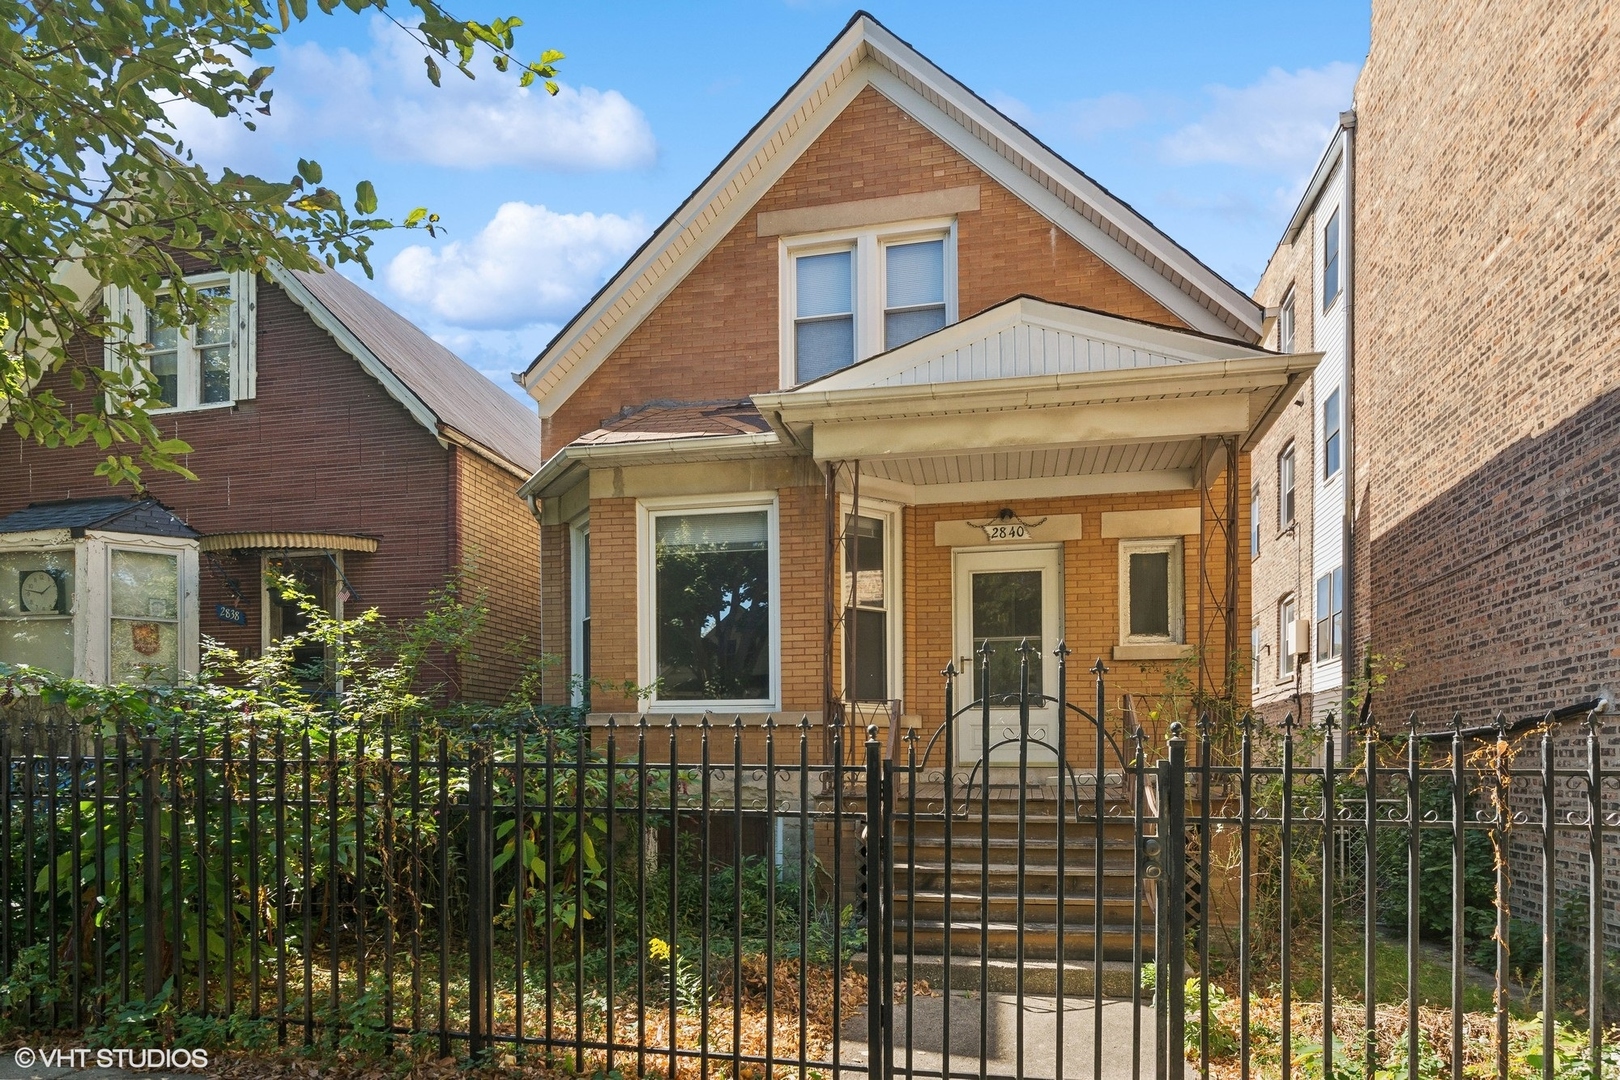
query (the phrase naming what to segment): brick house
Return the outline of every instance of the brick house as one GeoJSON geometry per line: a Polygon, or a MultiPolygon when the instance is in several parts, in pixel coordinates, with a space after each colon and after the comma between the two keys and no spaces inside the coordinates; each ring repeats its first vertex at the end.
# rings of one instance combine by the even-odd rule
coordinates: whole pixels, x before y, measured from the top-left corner
{"type": "Polygon", "coordinates": [[[1249,527],[1252,568],[1251,688],[1256,713],[1277,724],[1289,713],[1319,721],[1328,713],[1342,714],[1346,681],[1345,474],[1349,443],[1345,370],[1351,253],[1346,242],[1346,152],[1354,115],[1347,113],[1323,155],[1253,294],[1266,311],[1265,345],[1282,352],[1319,351],[1323,358],[1287,408],[1254,447],[1249,527]]]}
{"type": "MultiPolygon", "coordinates": [[[[137,662],[171,678],[197,667],[199,637],[212,637],[250,656],[297,627],[301,616],[264,583],[266,569],[298,575],[333,613],[376,607],[387,617],[415,616],[457,567],[467,566],[466,585],[487,597],[490,617],[467,664],[441,659],[427,678],[468,699],[498,699],[510,688],[538,637],[537,525],[515,491],[538,464],[539,423],[533,413],[391,309],[339,274],[292,272],[273,266],[260,275],[196,273],[195,280],[230,296],[215,325],[168,329],[151,325],[129,296],[108,289],[105,303],[148,332],[148,360],[173,405],[153,414],[164,432],[194,447],[184,462],[200,480],[149,473],[147,502],[110,494],[93,474],[96,448],[46,449],[9,431],[0,436],[0,662],[32,662],[97,680],[134,677],[137,662]],[[40,594],[28,604],[20,590],[26,577],[40,594]],[[47,577],[58,586],[47,605],[47,577]]],[[[103,342],[80,340],[71,345],[87,359],[101,360],[103,342]]],[[[59,377],[50,386],[69,403],[86,399],[59,377]]]]}
{"type": "MultiPolygon", "coordinates": [[[[541,405],[544,464],[522,489],[541,511],[544,644],[576,677],[649,689],[641,703],[598,686],[590,704],[596,713],[634,709],[864,723],[904,717],[930,735],[942,725],[945,665],[976,675],[976,648],[989,642],[992,689],[1010,689],[1020,639],[1040,646],[1036,688],[1055,692],[1051,649],[1064,640],[1083,670],[1099,657],[1112,667],[1111,691],[1161,696],[1178,664],[1200,690],[1246,700],[1250,560],[1241,557],[1249,491],[1248,451],[1299,391],[1317,358],[1261,348],[1261,309],[1116,198],[862,12],[519,378],[541,405]]],[[[1051,708],[1032,719],[1036,737],[1051,739],[1051,708]]],[[[972,761],[982,740],[963,730],[958,744],[972,761]]]]}

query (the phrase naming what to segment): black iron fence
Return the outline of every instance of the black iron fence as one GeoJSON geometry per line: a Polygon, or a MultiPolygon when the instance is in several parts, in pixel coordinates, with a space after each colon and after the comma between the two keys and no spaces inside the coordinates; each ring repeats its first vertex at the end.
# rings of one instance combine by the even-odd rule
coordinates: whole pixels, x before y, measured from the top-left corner
{"type": "Polygon", "coordinates": [[[1605,769],[1602,718],[1593,704],[1523,725],[1337,723],[1270,726],[1216,708],[1147,733],[1131,708],[1109,709],[1105,667],[1093,667],[1083,703],[1070,700],[1067,651],[1059,647],[1056,698],[1030,691],[1026,649],[1020,692],[1000,695],[945,671],[946,708],[933,727],[893,737],[874,726],[853,746],[840,726],[641,716],[564,729],[517,723],[448,729],[429,717],[372,726],[290,729],[264,716],[123,732],[35,717],[0,728],[0,1021],[14,1031],[83,1029],[105,1040],[330,1045],[360,1052],[527,1059],[636,1076],[1186,1076],[1576,1076],[1615,1067],[1606,1029],[1611,967],[1620,796],[1605,769]]]}

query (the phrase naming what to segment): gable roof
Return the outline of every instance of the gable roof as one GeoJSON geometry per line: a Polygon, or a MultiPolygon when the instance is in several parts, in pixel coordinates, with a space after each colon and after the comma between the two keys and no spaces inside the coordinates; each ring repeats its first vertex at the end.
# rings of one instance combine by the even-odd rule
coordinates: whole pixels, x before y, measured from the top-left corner
{"type": "Polygon", "coordinates": [[[540,466],[540,423],[536,414],[403,316],[339,273],[292,271],[272,265],[270,276],[353,356],[436,437],[463,442],[525,478],[540,466]]]}
{"type": "Polygon", "coordinates": [[[92,529],[136,535],[165,536],[193,538],[201,535],[155,500],[111,496],[105,497],[36,503],[0,518],[0,535],[55,530],[68,530],[76,537],[92,529]]]}
{"type": "Polygon", "coordinates": [[[719,242],[862,90],[872,87],[1195,329],[1259,341],[1262,311],[1249,297],[1177,244],[1138,213],[864,12],[858,12],[797,82],[522,373],[514,374],[549,415],[719,242]]]}

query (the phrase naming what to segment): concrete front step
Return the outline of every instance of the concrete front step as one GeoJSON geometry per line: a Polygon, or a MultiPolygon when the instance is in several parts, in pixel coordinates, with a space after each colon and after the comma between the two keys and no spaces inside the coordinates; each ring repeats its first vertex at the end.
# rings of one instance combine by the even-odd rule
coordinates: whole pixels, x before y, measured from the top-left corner
{"type": "MultiPolygon", "coordinates": [[[[991,864],[987,878],[978,859],[969,862],[953,861],[951,865],[950,890],[960,895],[978,896],[981,890],[980,881],[988,879],[991,895],[1015,895],[1021,880],[1027,895],[1055,895],[1058,877],[1056,865],[1034,865],[1021,868],[1014,864],[991,864]]],[[[944,861],[896,862],[893,881],[897,890],[944,891],[946,884],[944,861]]],[[[1103,875],[1105,896],[1133,896],[1138,875],[1131,861],[1105,858],[1103,875]]],[[[1096,874],[1092,861],[1071,860],[1064,868],[1065,891],[1069,896],[1091,895],[1096,874]]]]}
{"type": "MultiPolygon", "coordinates": [[[[912,918],[919,923],[944,921],[945,915],[945,894],[936,892],[918,892],[908,896],[902,893],[895,896],[895,916],[897,924],[912,918]]],[[[1065,895],[1065,936],[1080,928],[1091,928],[1096,902],[1089,896],[1065,895]]],[[[1024,922],[1050,923],[1055,928],[1057,920],[1057,904],[1055,895],[1027,894],[1024,899],[1024,922]]],[[[1122,896],[1104,896],[1103,903],[1105,922],[1118,925],[1129,925],[1137,900],[1128,893],[1122,896]]],[[[953,922],[969,917],[977,921],[984,909],[980,895],[954,891],[951,897],[950,913],[953,922]]],[[[1017,921],[1019,901],[1016,896],[992,894],[988,900],[989,916],[992,923],[1017,921]]]]}
{"type": "MultiPolygon", "coordinates": [[[[1032,995],[1082,997],[1095,994],[1096,965],[1090,960],[1065,959],[1060,991],[1058,967],[1054,959],[1034,959],[1026,957],[1023,966],[1023,991],[1032,995]]],[[[954,956],[949,960],[951,994],[976,991],[981,987],[981,971],[991,993],[1015,993],[1018,989],[1019,964],[1013,959],[992,958],[983,964],[975,957],[954,956]]],[[[918,954],[909,959],[903,948],[897,950],[891,963],[895,982],[926,981],[935,992],[944,992],[947,959],[939,954],[918,954]]],[[[1109,998],[1129,998],[1138,979],[1137,969],[1127,960],[1113,961],[1105,960],[1102,966],[1102,993],[1109,998]]],[[[868,973],[866,953],[853,957],[853,965],[863,974],[868,973]]],[[[1144,966],[1151,961],[1151,949],[1144,952],[1144,966]]],[[[960,1007],[977,1010],[975,1004],[967,1002],[960,1007]]],[[[1151,994],[1144,993],[1144,1001],[1151,999],[1151,994]]]]}
{"type": "MultiPolygon", "coordinates": [[[[992,958],[1013,959],[1018,955],[1019,924],[1006,921],[993,921],[986,925],[953,912],[950,952],[954,955],[980,955],[981,926],[985,926],[986,952],[992,958]]],[[[894,932],[897,952],[908,947],[908,941],[917,953],[944,954],[944,922],[916,919],[907,927],[897,920],[894,932]]],[[[1026,922],[1023,927],[1023,945],[1025,958],[1056,956],[1057,928],[1055,923],[1026,922]]],[[[1103,936],[1104,959],[1125,960],[1132,956],[1133,932],[1130,922],[1105,924],[1103,936]]],[[[1092,927],[1088,921],[1080,926],[1064,925],[1064,955],[1087,957],[1094,955],[1092,927]]],[[[1152,923],[1144,918],[1142,937],[1144,953],[1151,952],[1153,939],[1152,923]]]]}

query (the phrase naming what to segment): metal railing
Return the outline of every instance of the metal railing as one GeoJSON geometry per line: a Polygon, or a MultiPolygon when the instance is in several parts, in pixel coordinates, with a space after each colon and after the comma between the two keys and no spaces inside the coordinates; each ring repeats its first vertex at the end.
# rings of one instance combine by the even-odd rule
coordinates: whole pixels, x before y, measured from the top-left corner
{"type": "Polygon", "coordinates": [[[380,1054],[510,1055],[587,1071],[643,1076],[1096,1076],[1120,1071],[1126,1046],[1132,1075],[1422,1076],[1595,1074],[1604,1068],[1615,918],[1603,871],[1616,863],[1620,802],[1595,707],[1524,724],[1425,730],[1415,716],[1388,730],[1364,714],[1347,744],[1338,726],[1265,725],[1230,708],[1150,736],[1129,704],[1109,711],[1104,665],[1091,666],[1088,708],[1070,700],[1067,649],[1058,646],[1055,698],[1033,692],[1026,645],[1017,694],[991,693],[987,662],[976,688],[947,667],[937,728],[845,745],[843,725],[635,715],[591,727],[443,726],[430,716],[374,727],[290,728],[255,715],[120,732],[35,715],[0,727],[0,1014],[13,1029],[103,1029],[172,1038],[177,1016],[241,1042],[324,1044],[380,1054]],[[1032,736],[1031,713],[1051,708],[1068,721],[1032,736]],[[971,725],[976,755],[958,752],[971,725]]]}

